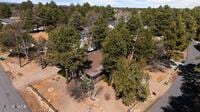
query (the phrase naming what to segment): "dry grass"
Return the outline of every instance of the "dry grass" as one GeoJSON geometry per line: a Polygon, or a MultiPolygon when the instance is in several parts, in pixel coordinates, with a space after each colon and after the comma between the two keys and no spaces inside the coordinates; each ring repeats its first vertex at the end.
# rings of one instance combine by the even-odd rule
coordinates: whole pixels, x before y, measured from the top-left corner
{"type": "Polygon", "coordinates": [[[48,40],[48,33],[44,32],[40,32],[38,33],[31,33],[30,35],[37,41],[41,40],[42,39],[48,40]]]}

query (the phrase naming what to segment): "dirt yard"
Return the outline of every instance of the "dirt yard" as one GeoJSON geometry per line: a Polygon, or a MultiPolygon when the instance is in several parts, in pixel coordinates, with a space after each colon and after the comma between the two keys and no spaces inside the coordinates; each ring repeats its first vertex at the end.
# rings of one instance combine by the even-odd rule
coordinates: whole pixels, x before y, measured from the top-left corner
{"type": "MultiPolygon", "coordinates": [[[[34,112],[42,112],[38,105],[39,105],[37,101],[32,95],[32,94],[24,92],[24,88],[30,84],[50,103],[60,112],[87,112],[91,110],[95,112],[127,112],[129,107],[124,106],[120,100],[115,100],[115,93],[112,87],[107,85],[103,80],[95,85],[103,89],[97,94],[95,102],[88,98],[79,102],[70,96],[68,92],[65,78],[57,75],[58,68],[54,67],[49,67],[42,69],[37,63],[33,62],[30,63],[21,68],[20,69],[19,64],[16,58],[7,58],[6,60],[1,62],[4,68],[7,72],[12,80],[13,84],[17,89],[21,90],[24,97],[26,101],[33,111],[34,112]]],[[[165,69],[163,72],[159,71],[149,72],[150,77],[149,84],[150,94],[148,100],[144,102],[138,102],[134,108],[134,112],[142,112],[155,102],[156,100],[166,92],[171,85],[176,76],[176,72],[171,69],[165,69]]]]}
{"type": "Polygon", "coordinates": [[[42,39],[48,40],[48,33],[44,32],[41,32],[37,33],[32,33],[30,34],[36,41],[40,41],[38,40],[42,39]]]}
{"type": "MultiPolygon", "coordinates": [[[[77,101],[68,94],[65,78],[57,75],[37,83],[33,84],[33,87],[50,103],[60,112],[88,112],[88,110],[93,110],[93,112],[127,112],[127,110],[131,107],[124,106],[121,101],[122,100],[116,100],[115,97],[115,93],[113,88],[103,81],[100,82],[96,84],[96,88],[97,87],[101,88],[101,90],[97,95],[95,98],[97,100],[93,101],[89,98],[88,98],[83,101],[77,101]],[[106,96],[110,97],[107,100],[106,96]]],[[[149,82],[150,95],[147,101],[143,102],[138,102],[134,108],[134,112],[142,112],[146,109],[161,96],[166,92],[171,85],[176,75],[175,71],[171,69],[166,69],[165,72],[151,72],[149,73],[151,78],[149,82]]],[[[30,104],[28,105],[32,105],[34,104],[30,104]]]]}
{"type": "Polygon", "coordinates": [[[149,72],[150,78],[149,82],[149,86],[150,94],[147,101],[143,102],[138,102],[135,107],[134,109],[135,111],[133,112],[143,112],[150,106],[160,97],[170,88],[172,84],[175,79],[177,74],[175,70],[171,69],[165,69],[163,72],[159,71],[153,72],[149,72]]]}
{"type": "MultiPolygon", "coordinates": [[[[86,99],[82,101],[78,101],[71,97],[68,93],[66,87],[66,79],[58,75],[42,81],[35,84],[33,84],[33,87],[37,89],[39,93],[41,93],[45,98],[48,101],[60,112],[89,112],[87,111],[91,109],[95,112],[126,112],[128,108],[122,104],[120,100],[117,100],[115,99],[114,90],[104,82],[103,81],[98,84],[97,86],[101,86],[102,90],[97,96],[97,100],[96,101],[92,101],[90,98],[86,98],[86,99]],[[105,99],[105,94],[109,94],[110,95],[110,99],[108,100],[105,99]]],[[[32,101],[32,104],[28,104],[30,105],[34,105],[32,101]]]]}
{"type": "Polygon", "coordinates": [[[19,62],[17,58],[7,58],[6,60],[1,62],[1,64],[4,68],[5,70],[8,74],[11,79],[13,84],[16,88],[20,90],[27,86],[29,84],[46,79],[57,74],[58,69],[55,67],[48,67],[44,69],[41,68],[38,64],[33,61],[27,64],[23,67],[21,67],[19,66],[19,62]]]}

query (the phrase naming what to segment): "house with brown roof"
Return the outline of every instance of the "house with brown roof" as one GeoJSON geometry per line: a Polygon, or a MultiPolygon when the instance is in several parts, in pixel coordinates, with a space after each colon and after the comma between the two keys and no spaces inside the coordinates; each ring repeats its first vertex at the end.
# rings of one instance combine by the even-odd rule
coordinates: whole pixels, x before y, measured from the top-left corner
{"type": "Polygon", "coordinates": [[[89,52],[88,55],[88,60],[92,62],[91,65],[92,66],[84,71],[84,72],[88,77],[94,81],[94,83],[95,83],[103,79],[104,77],[103,73],[102,75],[103,71],[103,67],[102,62],[103,58],[102,54],[100,50],[95,50],[97,51],[89,52]]]}

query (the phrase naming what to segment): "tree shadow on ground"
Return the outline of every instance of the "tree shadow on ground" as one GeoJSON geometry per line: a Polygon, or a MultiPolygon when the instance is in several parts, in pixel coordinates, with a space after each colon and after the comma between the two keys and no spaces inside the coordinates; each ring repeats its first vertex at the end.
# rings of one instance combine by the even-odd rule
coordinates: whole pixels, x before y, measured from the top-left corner
{"type": "Polygon", "coordinates": [[[86,97],[87,99],[87,94],[84,93],[81,87],[81,84],[79,80],[77,79],[73,79],[68,85],[68,91],[69,95],[73,98],[78,102],[80,102],[84,100],[86,97]]]}
{"type": "Polygon", "coordinates": [[[180,67],[180,70],[183,72],[179,75],[183,75],[183,83],[181,89],[182,94],[181,96],[171,97],[170,98],[168,106],[162,108],[164,112],[200,112],[200,73],[195,72],[194,69],[195,66],[193,65],[188,65],[186,66],[180,67]]]}

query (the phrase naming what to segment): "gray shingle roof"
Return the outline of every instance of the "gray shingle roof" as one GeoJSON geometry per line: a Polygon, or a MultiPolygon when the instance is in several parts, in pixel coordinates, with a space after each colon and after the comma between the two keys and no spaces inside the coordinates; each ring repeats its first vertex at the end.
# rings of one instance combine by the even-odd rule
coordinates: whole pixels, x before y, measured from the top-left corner
{"type": "Polygon", "coordinates": [[[185,64],[195,64],[196,65],[200,63],[200,58],[199,60],[200,55],[200,51],[194,47],[200,44],[199,43],[199,42],[193,40],[190,44],[187,49],[187,56],[185,64]]]}

